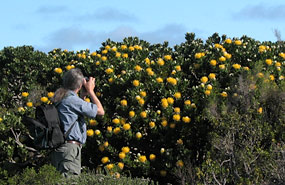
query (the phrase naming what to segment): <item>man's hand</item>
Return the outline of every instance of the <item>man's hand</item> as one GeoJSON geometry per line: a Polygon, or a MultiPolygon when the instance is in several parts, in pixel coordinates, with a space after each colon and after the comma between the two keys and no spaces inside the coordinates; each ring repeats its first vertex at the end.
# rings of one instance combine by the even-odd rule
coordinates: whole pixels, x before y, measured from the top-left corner
{"type": "Polygon", "coordinates": [[[86,90],[89,95],[92,93],[94,93],[95,83],[95,78],[91,77],[90,77],[88,82],[87,83],[85,79],[84,78],[83,84],[86,90]]]}

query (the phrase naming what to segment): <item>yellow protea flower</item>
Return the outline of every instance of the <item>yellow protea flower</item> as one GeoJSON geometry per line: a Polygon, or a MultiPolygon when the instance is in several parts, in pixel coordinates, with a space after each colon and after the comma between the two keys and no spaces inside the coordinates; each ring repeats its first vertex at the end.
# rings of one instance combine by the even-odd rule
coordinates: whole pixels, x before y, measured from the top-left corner
{"type": "Polygon", "coordinates": [[[285,53],[281,52],[280,54],[279,52],[279,56],[285,59],[285,53]]]}
{"type": "Polygon", "coordinates": [[[156,159],[156,155],[154,154],[150,154],[149,157],[150,160],[153,161],[156,159]]]}
{"type": "Polygon", "coordinates": [[[270,80],[273,81],[275,79],[274,75],[269,75],[270,80]]]}
{"type": "Polygon", "coordinates": [[[134,48],[138,50],[142,50],[142,47],[138,45],[135,45],[134,48]]]}
{"type": "Polygon", "coordinates": [[[97,66],[100,65],[100,61],[96,61],[95,65],[97,66]]]}
{"type": "Polygon", "coordinates": [[[97,54],[97,52],[93,52],[92,51],[91,56],[96,56],[97,54]]]}
{"type": "Polygon", "coordinates": [[[96,126],[98,124],[96,120],[92,119],[91,120],[90,118],[89,123],[91,126],[96,126]]]}
{"type": "Polygon", "coordinates": [[[205,90],[204,94],[205,92],[205,96],[206,94],[207,96],[211,94],[211,91],[209,90],[205,90]]]}
{"type": "Polygon", "coordinates": [[[183,144],[183,140],[182,139],[178,139],[177,142],[177,144],[182,145],[183,144]]]}
{"type": "Polygon", "coordinates": [[[220,64],[222,65],[219,65],[220,70],[221,69],[225,69],[225,65],[224,64],[220,64]]]}
{"type": "Polygon", "coordinates": [[[117,127],[113,130],[114,134],[118,134],[121,130],[120,127],[117,127]]]}
{"type": "Polygon", "coordinates": [[[2,120],[4,119],[0,117],[0,122],[4,121],[2,120]]]}
{"type": "Polygon", "coordinates": [[[202,57],[202,53],[196,53],[195,56],[196,59],[200,59],[202,57]]]}
{"type": "Polygon", "coordinates": [[[177,80],[176,79],[172,77],[168,77],[167,80],[167,82],[173,85],[176,85],[177,84],[177,80]]]}
{"type": "Polygon", "coordinates": [[[102,163],[104,164],[108,162],[109,162],[109,158],[107,157],[103,157],[101,160],[102,163]]]}
{"type": "Polygon", "coordinates": [[[161,113],[161,111],[160,110],[155,111],[158,112],[156,113],[160,115],[161,113]]]}
{"type": "Polygon", "coordinates": [[[127,49],[127,46],[125,45],[121,45],[121,49],[123,50],[127,49]]]}
{"type": "Polygon", "coordinates": [[[222,97],[227,97],[228,96],[227,92],[223,91],[221,94],[222,97]]]}
{"type": "Polygon", "coordinates": [[[76,67],[73,65],[68,65],[64,68],[66,68],[66,70],[70,70],[76,67]]]}
{"type": "Polygon", "coordinates": [[[109,171],[110,170],[114,168],[114,164],[107,164],[106,167],[109,171]]]}
{"type": "Polygon", "coordinates": [[[182,160],[178,160],[176,163],[177,166],[179,167],[183,167],[184,166],[184,162],[182,160]]]}
{"type": "Polygon", "coordinates": [[[91,102],[90,98],[86,97],[84,100],[89,103],[91,102]]]}
{"type": "Polygon", "coordinates": [[[217,62],[216,60],[211,60],[210,63],[211,66],[216,66],[217,62]]]}
{"type": "Polygon", "coordinates": [[[119,153],[119,158],[122,159],[124,159],[126,157],[126,153],[122,152],[119,153]]]}
{"type": "Polygon", "coordinates": [[[277,67],[281,67],[281,63],[280,62],[276,62],[275,65],[277,67]]]}
{"type": "Polygon", "coordinates": [[[52,98],[54,96],[54,92],[50,92],[46,95],[50,98],[52,98]]]}
{"type": "Polygon", "coordinates": [[[213,86],[212,88],[212,85],[208,84],[207,86],[207,90],[212,90],[213,86]]]}
{"type": "Polygon", "coordinates": [[[113,83],[114,79],[113,78],[109,78],[108,81],[109,83],[113,83]]]}
{"type": "Polygon", "coordinates": [[[117,164],[120,169],[122,170],[124,167],[124,163],[120,162],[117,164]]]}
{"type": "Polygon", "coordinates": [[[112,126],[109,126],[108,125],[107,130],[110,134],[113,130],[113,127],[112,126]]]}
{"type": "Polygon", "coordinates": [[[135,112],[134,111],[130,111],[129,113],[129,117],[131,117],[131,118],[135,116],[135,112]]]}
{"type": "Polygon", "coordinates": [[[115,118],[111,121],[115,124],[119,124],[120,123],[120,119],[116,118],[115,118]]]}
{"type": "Polygon", "coordinates": [[[55,68],[54,71],[55,72],[59,74],[61,74],[63,72],[61,68],[55,68]]]}
{"type": "Polygon", "coordinates": [[[189,100],[185,100],[184,103],[186,105],[191,105],[191,101],[189,100]]]}
{"type": "Polygon", "coordinates": [[[121,53],[120,52],[116,52],[115,57],[119,58],[121,55],[121,53]]]}
{"type": "Polygon", "coordinates": [[[241,45],[242,43],[243,42],[239,40],[235,40],[234,43],[237,45],[241,45]]]}
{"type": "Polygon", "coordinates": [[[167,171],[163,170],[160,170],[160,175],[164,177],[167,175],[167,171]]]}
{"type": "Polygon", "coordinates": [[[106,45],[105,48],[107,50],[109,50],[111,47],[108,45],[106,45]]]}
{"type": "Polygon", "coordinates": [[[176,66],[175,67],[176,72],[177,71],[181,71],[181,67],[182,66],[178,65],[176,66]]]}
{"type": "Polygon", "coordinates": [[[142,135],[141,132],[137,132],[136,134],[136,138],[139,139],[143,136],[142,135]]]}
{"type": "Polygon", "coordinates": [[[121,100],[120,103],[122,106],[127,106],[127,100],[123,99],[125,100],[121,100]]]}
{"type": "Polygon", "coordinates": [[[259,48],[259,52],[262,53],[266,51],[266,46],[262,45],[260,45],[259,48]]]}
{"type": "Polygon", "coordinates": [[[139,161],[143,163],[144,163],[148,160],[147,159],[145,155],[141,155],[140,157],[139,155],[139,161]]]}
{"type": "Polygon", "coordinates": [[[273,62],[272,59],[266,59],[266,61],[265,61],[267,65],[272,65],[273,62]]]}
{"type": "Polygon", "coordinates": [[[155,73],[151,70],[147,71],[147,72],[149,76],[153,76],[154,74],[155,73]]]}
{"type": "Polygon", "coordinates": [[[114,73],[113,72],[114,70],[112,68],[108,68],[104,71],[108,74],[114,73]]]}
{"type": "Polygon", "coordinates": [[[201,82],[205,84],[206,82],[207,84],[208,78],[209,77],[204,76],[200,79],[201,82]]]}
{"type": "Polygon", "coordinates": [[[104,147],[108,147],[109,145],[108,141],[104,142],[103,145],[104,147]]]}
{"type": "Polygon", "coordinates": [[[139,99],[138,101],[140,105],[144,105],[145,102],[144,99],[140,98],[142,99],[139,99]]]}
{"type": "Polygon", "coordinates": [[[257,74],[258,79],[259,78],[263,78],[264,76],[264,74],[260,72],[257,74]]]}
{"type": "Polygon", "coordinates": [[[26,103],[27,107],[32,107],[33,105],[33,103],[32,102],[28,102],[26,103]]]}
{"type": "Polygon", "coordinates": [[[178,114],[174,114],[173,116],[173,120],[176,121],[180,121],[181,116],[178,114]]]}
{"type": "Polygon", "coordinates": [[[185,123],[189,123],[191,120],[191,118],[187,116],[183,116],[185,117],[182,117],[182,121],[185,123]]]}
{"type": "Polygon", "coordinates": [[[24,97],[28,97],[29,95],[29,93],[27,92],[23,92],[20,94],[24,97]]]}
{"type": "Polygon", "coordinates": [[[222,56],[219,58],[219,61],[223,62],[226,61],[226,57],[222,56]]]}
{"type": "Polygon", "coordinates": [[[163,59],[159,58],[157,62],[157,63],[159,66],[163,66],[165,63],[163,59]]]}
{"type": "Polygon", "coordinates": [[[162,83],[163,81],[164,80],[160,77],[156,78],[156,80],[158,83],[162,83]]]}
{"type": "Polygon", "coordinates": [[[137,71],[141,71],[143,69],[138,65],[137,65],[133,68],[137,71]]]}
{"type": "Polygon", "coordinates": [[[167,101],[169,104],[173,104],[174,103],[174,99],[172,97],[168,97],[167,100],[167,101]]]}
{"type": "Polygon", "coordinates": [[[140,94],[143,98],[144,97],[146,96],[146,92],[145,91],[141,91],[140,94]]]}
{"type": "Polygon", "coordinates": [[[150,122],[149,123],[150,128],[154,128],[155,126],[155,122],[152,121],[150,122]]]}
{"type": "Polygon", "coordinates": [[[136,49],[132,46],[130,46],[129,49],[130,51],[134,51],[136,49]]]}
{"type": "Polygon", "coordinates": [[[166,98],[163,98],[161,101],[161,103],[163,107],[164,108],[168,107],[168,102],[166,98]]]}
{"type": "Polygon", "coordinates": [[[97,56],[99,58],[101,58],[101,54],[98,53],[97,56]]]}
{"type": "Polygon", "coordinates": [[[138,80],[134,80],[133,83],[133,84],[135,87],[139,86],[140,82],[138,80]]]}
{"type": "Polygon", "coordinates": [[[131,126],[131,125],[127,123],[128,124],[124,124],[123,127],[123,128],[125,131],[130,130],[131,126]]]}
{"type": "Polygon", "coordinates": [[[142,111],[140,114],[140,115],[142,118],[146,118],[147,116],[147,112],[146,111],[142,111]]]}
{"type": "Polygon", "coordinates": [[[241,67],[241,65],[239,64],[234,64],[231,66],[235,69],[240,69],[241,67]]]}
{"type": "Polygon", "coordinates": [[[151,63],[149,58],[145,58],[145,61],[147,65],[150,65],[151,63]]]}
{"type": "Polygon", "coordinates": [[[24,112],[26,110],[22,107],[18,107],[18,112],[24,112]]]}
{"type": "Polygon", "coordinates": [[[121,118],[120,121],[120,122],[122,125],[126,124],[126,119],[125,118],[121,118]]]}
{"type": "Polygon", "coordinates": [[[102,54],[107,54],[108,53],[108,49],[107,51],[106,49],[102,51],[102,54]]]}
{"type": "Polygon", "coordinates": [[[167,120],[162,120],[161,125],[164,127],[166,127],[168,124],[167,120]]]}
{"type": "Polygon", "coordinates": [[[170,126],[169,127],[173,129],[174,127],[175,129],[176,125],[175,123],[170,123],[170,126]]]}
{"type": "Polygon", "coordinates": [[[117,50],[116,46],[114,46],[110,49],[115,52],[117,51],[117,50]]]}
{"type": "Polygon", "coordinates": [[[41,97],[41,102],[46,103],[48,100],[48,98],[44,96],[45,97],[41,97]]]}
{"type": "Polygon", "coordinates": [[[101,131],[97,129],[96,128],[95,133],[96,135],[100,135],[101,133],[101,131]]]}
{"type": "Polygon", "coordinates": [[[166,60],[171,60],[172,59],[171,55],[165,55],[164,58],[166,60]]]}
{"type": "Polygon", "coordinates": [[[94,134],[94,130],[92,129],[88,129],[87,132],[87,136],[93,136],[94,134]]]}
{"type": "Polygon", "coordinates": [[[249,71],[249,67],[246,66],[242,68],[245,69],[243,70],[249,71]]]}
{"type": "Polygon", "coordinates": [[[174,96],[176,99],[180,99],[181,97],[181,93],[180,92],[176,92],[174,95],[174,96]]]}
{"type": "Polygon", "coordinates": [[[224,52],[224,56],[228,59],[229,59],[233,56],[232,55],[226,52],[224,52]]]}
{"type": "Polygon", "coordinates": [[[121,150],[121,151],[125,153],[129,153],[130,151],[130,149],[127,145],[126,147],[122,147],[121,150]]]}
{"type": "Polygon", "coordinates": [[[260,114],[262,114],[263,110],[263,108],[261,107],[259,108],[258,108],[257,112],[260,114]]]}
{"type": "Polygon", "coordinates": [[[128,54],[126,53],[125,53],[121,56],[124,58],[128,58],[128,54]]]}
{"type": "Polygon", "coordinates": [[[175,113],[180,113],[180,108],[179,107],[175,107],[174,110],[175,113]]]}
{"type": "Polygon", "coordinates": [[[225,43],[230,44],[232,43],[232,40],[228,38],[228,39],[225,40],[225,43]]]}

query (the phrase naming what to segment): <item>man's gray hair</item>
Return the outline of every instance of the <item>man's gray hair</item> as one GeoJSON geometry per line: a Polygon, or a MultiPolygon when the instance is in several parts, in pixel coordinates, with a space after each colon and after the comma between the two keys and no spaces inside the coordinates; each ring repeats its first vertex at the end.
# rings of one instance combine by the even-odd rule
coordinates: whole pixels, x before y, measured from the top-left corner
{"type": "Polygon", "coordinates": [[[63,88],[71,90],[75,90],[81,87],[81,86],[83,82],[84,77],[80,69],[76,68],[74,69],[72,69],[65,73],[63,77],[63,88]]]}

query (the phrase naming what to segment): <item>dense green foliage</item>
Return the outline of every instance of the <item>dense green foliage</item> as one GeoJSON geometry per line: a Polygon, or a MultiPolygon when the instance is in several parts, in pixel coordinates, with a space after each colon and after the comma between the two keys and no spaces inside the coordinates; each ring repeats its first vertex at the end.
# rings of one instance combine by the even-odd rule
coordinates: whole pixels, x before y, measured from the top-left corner
{"type": "Polygon", "coordinates": [[[32,139],[26,126],[21,121],[22,115],[33,115],[36,106],[42,103],[48,103],[54,92],[60,85],[63,72],[75,67],[82,69],[84,75],[96,77],[96,94],[103,104],[106,114],[93,120],[85,119],[88,123],[88,140],[83,149],[83,165],[92,170],[102,169],[109,174],[118,173],[135,177],[148,177],[161,183],[202,184],[265,184],[285,182],[285,159],[284,155],[285,145],[285,92],[284,72],[285,58],[285,46],[283,42],[260,42],[246,36],[232,39],[214,34],[204,42],[200,39],[196,39],[194,34],[186,33],[185,42],[170,48],[167,43],[153,45],[137,38],[126,38],[121,42],[106,41],[98,51],[90,52],[89,50],[71,51],[56,49],[46,54],[35,50],[31,46],[7,47],[0,51],[1,81],[0,86],[0,135],[1,139],[0,164],[0,176],[5,180],[27,166],[41,166],[47,163],[47,155],[45,151],[37,151],[33,148],[32,139]]]}

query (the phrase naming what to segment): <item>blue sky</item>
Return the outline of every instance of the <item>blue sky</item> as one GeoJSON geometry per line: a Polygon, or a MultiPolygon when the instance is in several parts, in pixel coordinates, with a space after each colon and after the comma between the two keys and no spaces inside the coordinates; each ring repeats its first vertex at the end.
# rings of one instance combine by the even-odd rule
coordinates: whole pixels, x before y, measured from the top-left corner
{"type": "Polygon", "coordinates": [[[162,43],[167,40],[171,46],[185,41],[185,34],[188,32],[194,32],[198,38],[206,39],[214,33],[225,34],[230,38],[239,37],[246,35],[260,41],[277,41],[273,31],[277,29],[280,32],[283,39],[285,38],[285,4],[284,0],[274,0],[270,1],[260,0],[240,0],[236,1],[222,0],[200,0],[202,1],[180,0],[173,1],[167,0],[146,0],[142,1],[126,0],[110,0],[106,1],[90,0],[40,0],[10,0],[1,2],[0,11],[1,22],[0,35],[0,50],[7,46],[13,46],[32,45],[36,49],[42,51],[47,52],[55,48],[59,48],[77,51],[88,48],[92,51],[98,50],[103,42],[109,38],[115,41],[122,41],[124,37],[136,36],[151,43],[162,43]]]}

